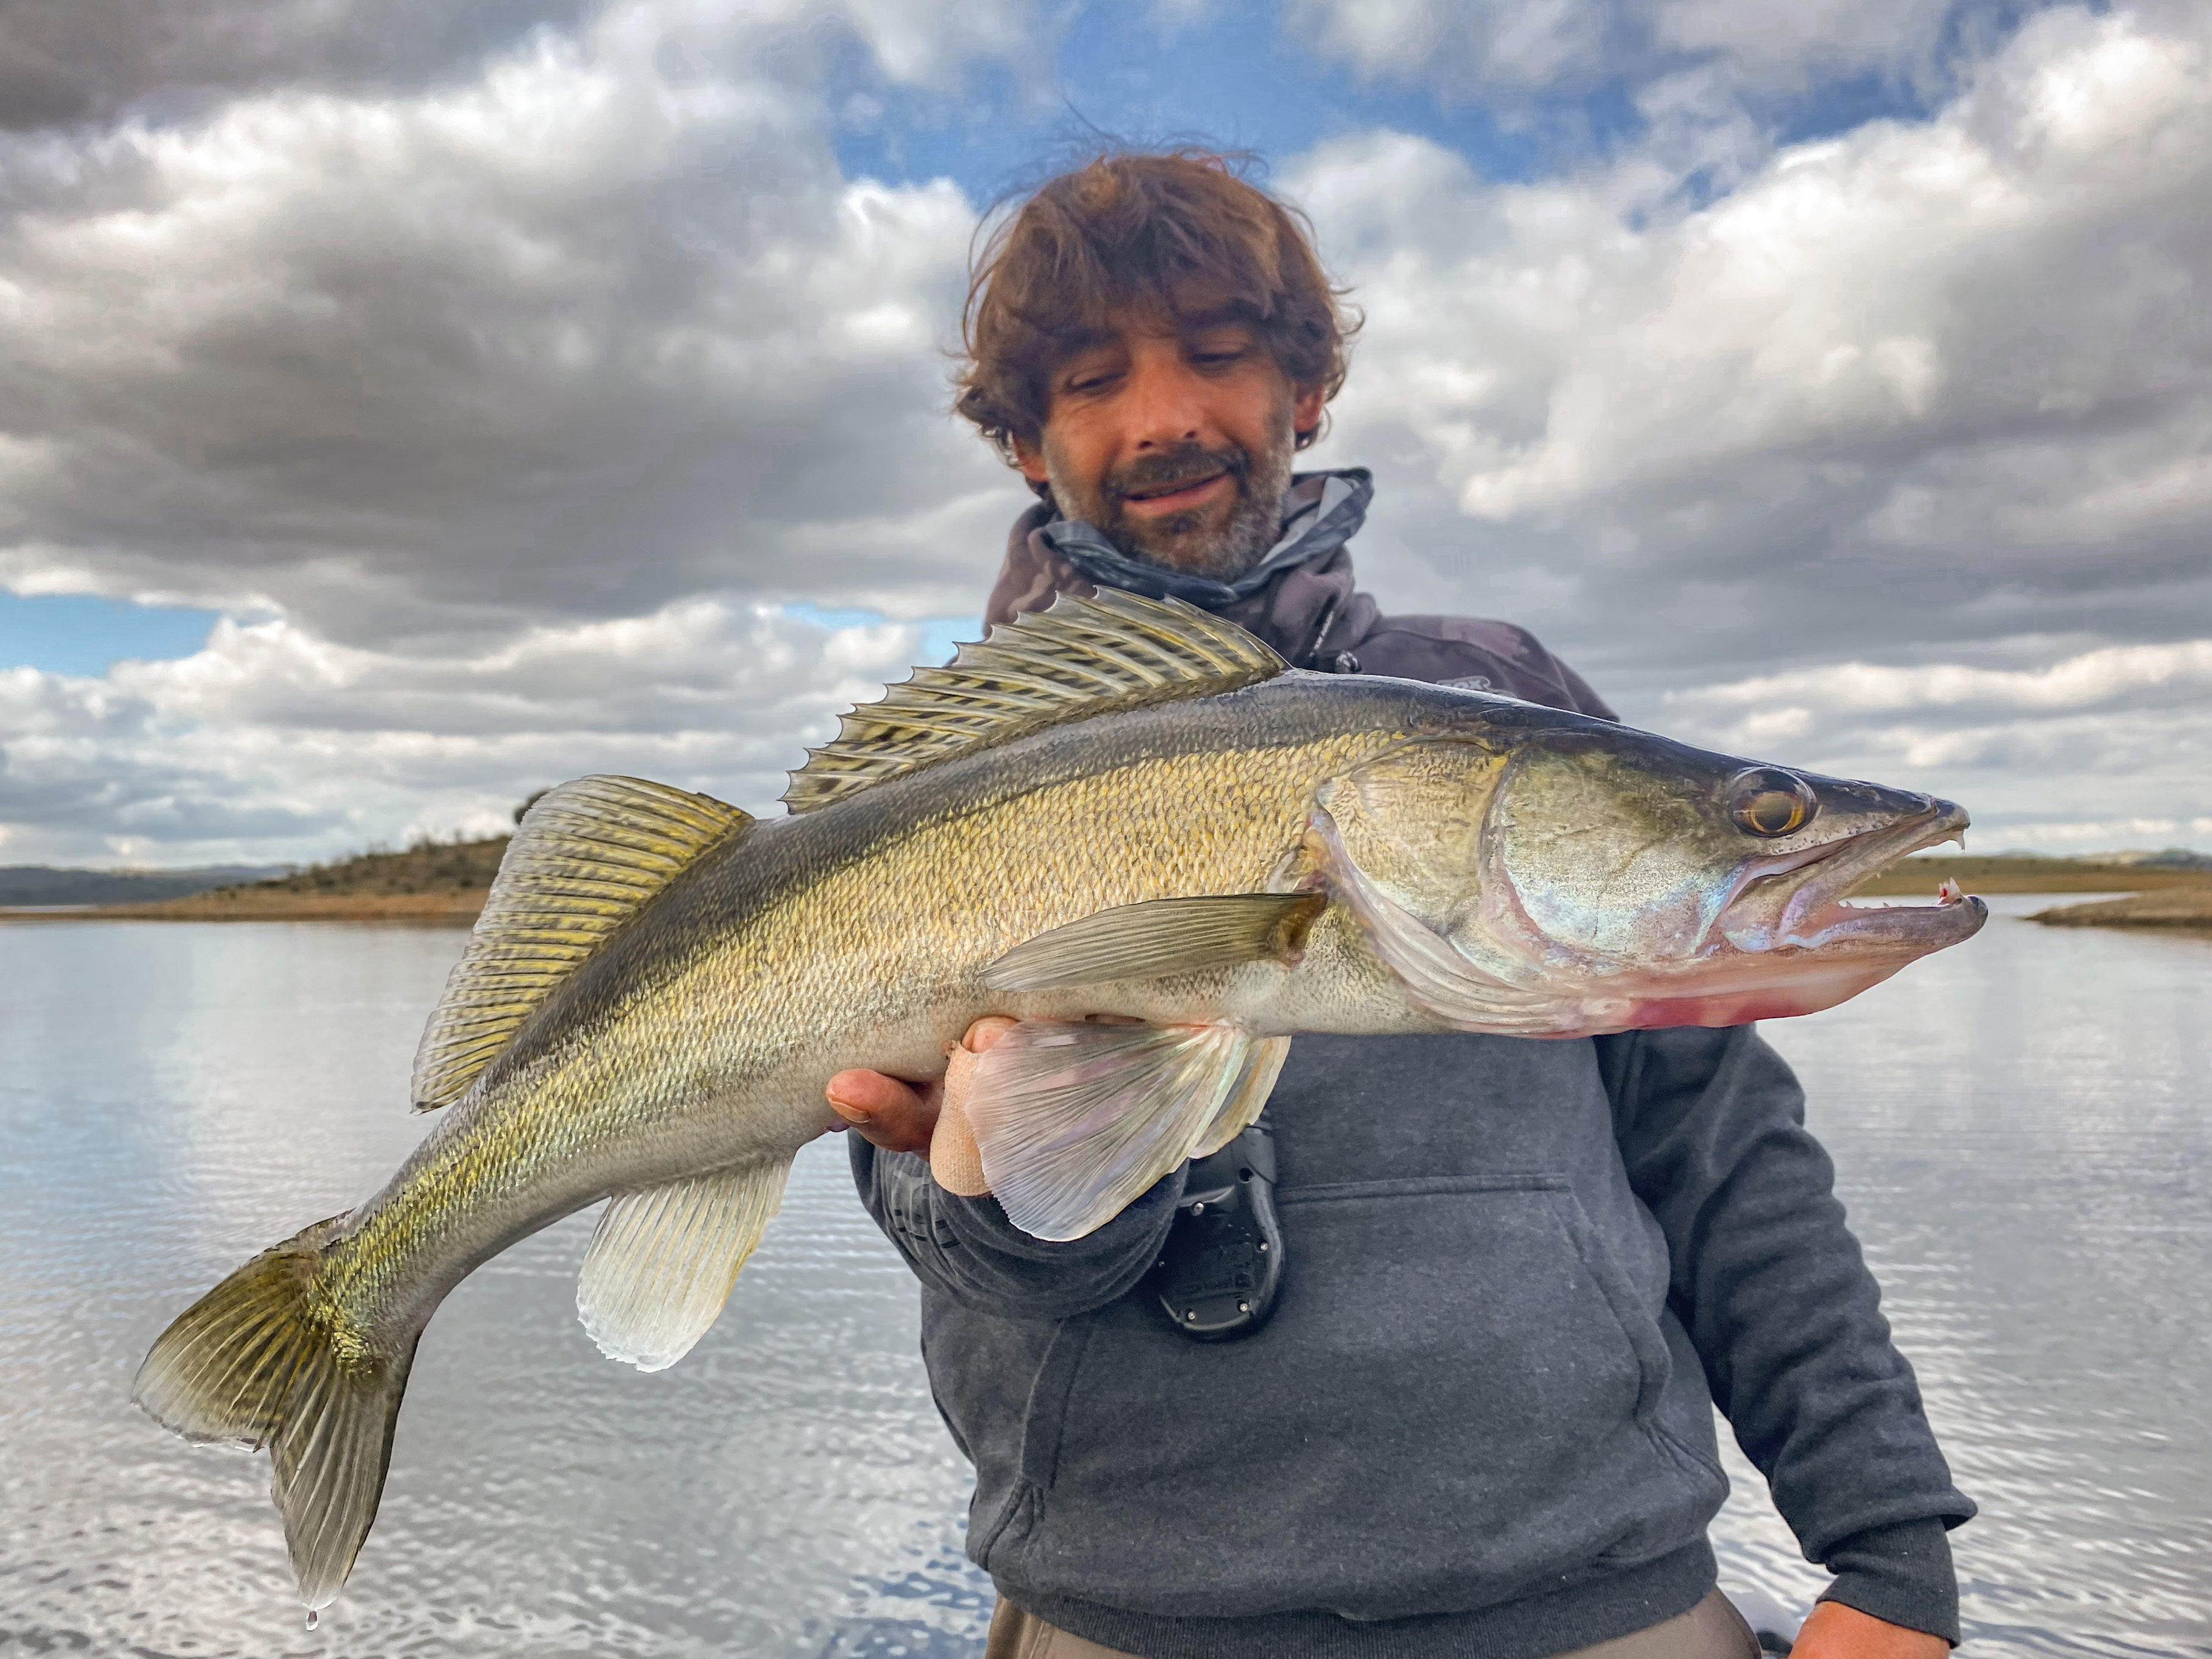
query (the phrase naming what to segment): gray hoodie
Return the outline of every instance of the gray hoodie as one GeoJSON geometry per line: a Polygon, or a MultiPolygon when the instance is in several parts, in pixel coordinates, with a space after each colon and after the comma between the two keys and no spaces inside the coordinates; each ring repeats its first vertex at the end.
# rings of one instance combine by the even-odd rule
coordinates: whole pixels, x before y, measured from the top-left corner
{"type": "MultiPolygon", "coordinates": [[[[1165,1237],[1183,1182],[1179,1171],[1087,1239],[1046,1244],[1013,1229],[995,1200],[947,1194],[918,1158],[850,1142],[860,1197],[922,1283],[924,1353],[939,1411],[977,1473],[967,1550],[1016,1605],[1092,1641],[1154,1659],[1325,1656],[1534,1659],[1641,1630],[1694,1606],[1716,1580],[1705,1528],[1726,1494],[1712,1425],[1717,1402],[1806,1550],[1838,1576],[1829,1595],[1878,1617],[1957,1640],[1956,1592],[1944,1530],[1971,1514],[1929,1431],[1911,1368],[1895,1349],[1787,1066],[1747,1027],[1543,1042],[1498,1036],[1298,1037],[1271,1101],[1286,1265],[1273,1318],[1244,1340],[1201,1345],[1175,1332],[1139,1285],[1165,1237]]],[[[1522,629],[1468,618],[1386,617],[1357,589],[1340,541],[1220,608],[1296,661],[1432,680],[1480,678],[1508,694],[1603,716],[1604,704],[1522,629]]],[[[1037,609],[1057,581],[1084,580],[1024,521],[993,610],[1037,609]]]]}

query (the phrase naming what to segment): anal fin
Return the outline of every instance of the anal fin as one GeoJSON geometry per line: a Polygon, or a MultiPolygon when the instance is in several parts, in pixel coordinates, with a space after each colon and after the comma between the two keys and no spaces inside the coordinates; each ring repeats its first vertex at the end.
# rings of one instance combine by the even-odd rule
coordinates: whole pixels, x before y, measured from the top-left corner
{"type": "Polygon", "coordinates": [[[1084,1237],[1110,1219],[1188,1157],[1216,1127],[1226,1104],[1249,1093],[1259,1079],[1252,1053],[1262,1042],[1238,1027],[1223,1024],[1172,1026],[1026,1020],[1009,1031],[978,1060],[966,1105],[989,1186],[1015,1225],[1039,1238],[1062,1242],[1084,1237]]]}
{"type": "Polygon", "coordinates": [[[666,1369],[690,1350],[718,1317],[743,1265],[779,1208],[790,1164],[787,1158],[771,1158],[614,1197],[603,1215],[584,1261],[578,1287],[579,1317],[604,1354],[648,1371],[666,1369]]]}

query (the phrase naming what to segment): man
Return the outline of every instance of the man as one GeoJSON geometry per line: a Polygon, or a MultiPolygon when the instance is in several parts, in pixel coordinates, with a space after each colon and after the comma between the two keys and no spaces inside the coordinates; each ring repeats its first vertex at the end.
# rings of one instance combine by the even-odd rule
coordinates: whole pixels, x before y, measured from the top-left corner
{"type": "MultiPolygon", "coordinates": [[[[830,1081],[863,1200],[922,1281],[924,1352],[939,1409],[978,1475],[967,1547],[1001,1592],[989,1653],[1032,1659],[1241,1659],[1276,1655],[1696,1659],[1756,1651],[1748,1631],[1717,1595],[1706,1526],[1725,1496],[1711,1423],[1717,1401],[1808,1552],[1836,1577],[1799,1638],[1800,1659],[1934,1659],[1958,1636],[1947,1528],[1972,1515],[1934,1443],[1785,1066],[1751,1030],[1678,1030],[1556,1042],[1483,1036],[1297,1039],[1270,1102],[1285,1244],[1281,1296],[1271,1321],[1242,1340],[1201,1344],[1175,1330],[1139,1283],[1168,1239],[1185,1176],[1178,1171],[1086,1239],[1048,1244],[1014,1230],[988,1194],[949,1190],[917,1152],[957,1136],[964,1077],[1009,1022],[984,1020],[940,1086],[848,1071],[830,1081]]],[[[1520,629],[1484,620],[1387,617],[1354,586],[1348,550],[1372,487],[1364,471],[1291,474],[1343,377],[1345,321],[1300,222],[1212,156],[1112,155],[1045,185],[984,252],[971,293],[961,410],[998,444],[1041,497],[1016,526],[988,611],[994,623],[1103,584],[1185,599],[1242,623],[1298,666],[1482,684],[1523,698],[1610,718],[1591,689],[1520,629]]]]}

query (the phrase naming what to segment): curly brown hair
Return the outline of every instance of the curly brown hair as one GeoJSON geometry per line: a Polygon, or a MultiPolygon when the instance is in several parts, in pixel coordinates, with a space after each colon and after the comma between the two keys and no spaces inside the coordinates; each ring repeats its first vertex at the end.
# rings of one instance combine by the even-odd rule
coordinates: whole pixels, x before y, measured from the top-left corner
{"type": "MultiPolygon", "coordinates": [[[[1034,443],[1043,428],[1051,369],[1109,330],[1112,316],[1135,308],[1176,315],[1181,297],[1203,294],[1209,310],[1224,306],[1255,325],[1293,386],[1336,394],[1346,375],[1347,346],[1361,321],[1320,264],[1308,219],[1242,176],[1249,159],[1191,148],[1158,153],[1109,151],[1046,182],[1002,222],[974,256],[963,328],[963,356],[954,407],[1011,459],[1014,439],[1034,443]]],[[[1302,448],[1319,436],[1319,426],[1297,434],[1302,448]]]]}

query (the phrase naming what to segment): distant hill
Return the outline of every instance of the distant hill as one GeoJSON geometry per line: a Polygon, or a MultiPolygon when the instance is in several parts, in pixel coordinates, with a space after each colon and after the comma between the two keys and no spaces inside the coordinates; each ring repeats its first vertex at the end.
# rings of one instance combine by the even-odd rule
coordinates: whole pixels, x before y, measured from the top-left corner
{"type": "Polygon", "coordinates": [[[2156,851],[2129,850],[2100,856],[2101,861],[2114,865],[2151,869],[2179,869],[2212,872],[2212,855],[2197,852],[2192,849],[2176,847],[2156,851]]]}
{"type": "Polygon", "coordinates": [[[165,902],[103,908],[100,915],[186,921],[320,919],[328,920],[404,920],[458,923],[471,921],[480,911],[509,838],[503,836],[468,842],[421,842],[401,852],[374,851],[252,883],[222,887],[165,902]]]}
{"type": "Polygon", "coordinates": [[[2108,927],[2172,928],[2212,933],[2212,881],[2191,885],[2175,885],[2106,901],[2072,904],[2035,912],[2030,919],[2039,923],[2067,927],[2108,927]]]}
{"type": "Polygon", "coordinates": [[[285,874],[286,866],[217,866],[143,872],[105,871],[36,866],[0,866],[0,907],[93,905],[157,902],[191,896],[222,887],[259,881],[285,874]]]}
{"type": "Polygon", "coordinates": [[[222,890],[243,894],[362,895],[384,896],[442,894],[488,890],[511,838],[504,835],[475,841],[446,842],[425,840],[399,852],[374,851],[247,884],[235,884],[222,890]]]}
{"type": "MultiPolygon", "coordinates": [[[[465,923],[479,914],[509,838],[504,836],[466,842],[422,841],[402,851],[376,851],[296,870],[235,866],[210,872],[171,872],[108,879],[131,883],[123,886],[72,886],[60,882],[26,883],[19,890],[33,896],[0,899],[0,905],[23,915],[26,907],[90,904],[97,908],[63,915],[103,918],[193,921],[222,920],[400,920],[465,923]],[[57,893],[83,893],[82,897],[55,897],[57,893]],[[146,884],[165,880],[167,888],[150,888],[146,884]]],[[[80,880],[104,875],[94,872],[43,872],[80,880]]]]}

